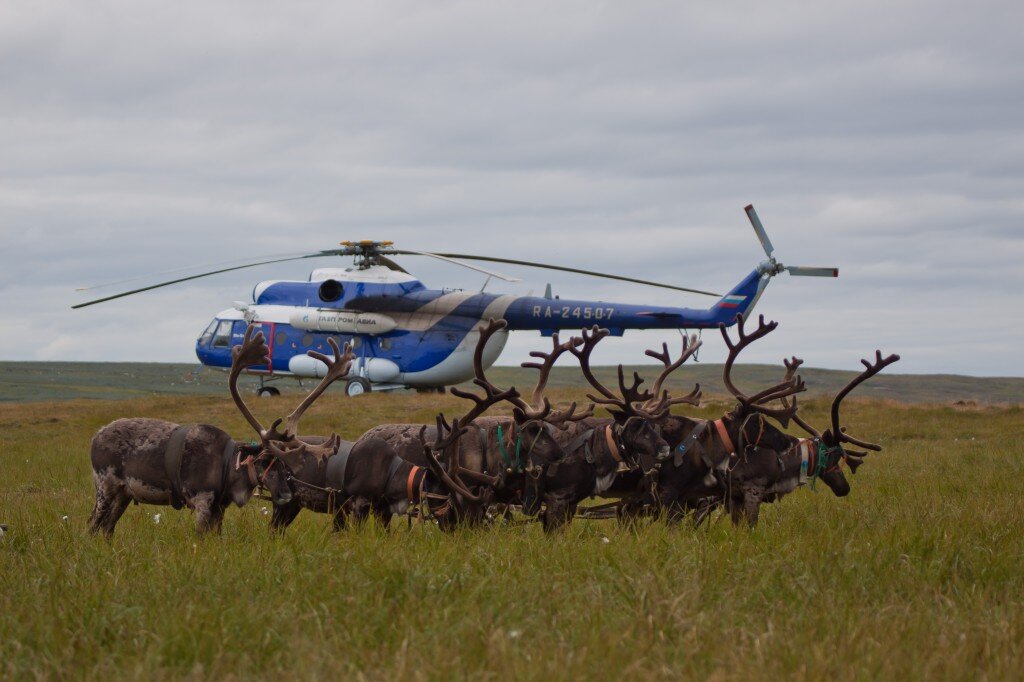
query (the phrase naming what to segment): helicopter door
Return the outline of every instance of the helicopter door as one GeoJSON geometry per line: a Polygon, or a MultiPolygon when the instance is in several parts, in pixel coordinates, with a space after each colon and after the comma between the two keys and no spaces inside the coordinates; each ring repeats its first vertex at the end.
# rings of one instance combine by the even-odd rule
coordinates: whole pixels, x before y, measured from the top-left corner
{"type": "MultiPolygon", "coordinates": [[[[262,331],[266,343],[269,349],[268,354],[270,361],[270,365],[258,365],[251,367],[249,371],[273,373],[273,357],[275,338],[275,323],[269,322],[254,321],[251,325],[255,327],[255,331],[262,331]]],[[[243,335],[247,325],[243,320],[235,324],[241,326],[241,331],[243,335]]]]}

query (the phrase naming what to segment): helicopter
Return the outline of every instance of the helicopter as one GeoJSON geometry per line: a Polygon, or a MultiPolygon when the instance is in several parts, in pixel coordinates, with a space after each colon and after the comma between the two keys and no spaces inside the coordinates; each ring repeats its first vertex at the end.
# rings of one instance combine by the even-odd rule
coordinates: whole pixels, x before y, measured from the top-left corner
{"type": "Polygon", "coordinates": [[[491,367],[504,348],[509,331],[530,330],[549,336],[562,329],[599,325],[619,337],[628,329],[702,329],[734,324],[738,313],[747,317],[773,276],[786,272],[795,276],[838,277],[838,268],[782,265],[774,256],[774,248],[752,204],[744,208],[767,257],[725,295],[623,276],[507,258],[398,249],[389,241],[343,241],[338,248],[297,256],[282,257],[188,276],[74,305],[75,309],[206,276],[278,262],[326,257],[353,256],[354,264],[346,268],[315,268],[306,281],[269,280],[255,285],[251,303],[236,302],[234,307],[219,312],[196,340],[195,352],[202,365],[227,371],[231,365],[231,348],[241,341],[250,323],[262,330],[270,348],[269,363],[249,370],[260,377],[258,395],[278,395],[278,389],[270,384],[280,378],[322,378],[328,367],[306,353],[328,351],[328,338],[351,345],[356,356],[346,378],[345,393],[351,397],[371,391],[410,388],[445,391],[443,387],[468,381],[474,376],[473,359],[480,323],[490,318],[507,320],[507,328],[492,336],[483,352],[484,367],[491,367]],[[543,296],[523,296],[429,288],[391,258],[412,255],[438,259],[507,281],[519,281],[465,261],[491,262],[569,272],[711,296],[718,300],[707,309],[665,307],[563,299],[552,296],[550,284],[543,296]]]}

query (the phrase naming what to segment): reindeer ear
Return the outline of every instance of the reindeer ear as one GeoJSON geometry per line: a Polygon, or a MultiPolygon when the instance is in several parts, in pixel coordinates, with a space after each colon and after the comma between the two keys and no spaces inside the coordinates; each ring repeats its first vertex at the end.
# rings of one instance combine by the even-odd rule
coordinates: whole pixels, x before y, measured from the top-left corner
{"type": "Polygon", "coordinates": [[[529,420],[526,414],[522,409],[518,407],[513,407],[513,416],[515,421],[519,424],[521,424],[529,420]]]}
{"type": "Polygon", "coordinates": [[[857,468],[861,466],[864,463],[862,458],[857,457],[853,456],[846,456],[846,462],[849,467],[852,474],[856,474],[857,468]]]}

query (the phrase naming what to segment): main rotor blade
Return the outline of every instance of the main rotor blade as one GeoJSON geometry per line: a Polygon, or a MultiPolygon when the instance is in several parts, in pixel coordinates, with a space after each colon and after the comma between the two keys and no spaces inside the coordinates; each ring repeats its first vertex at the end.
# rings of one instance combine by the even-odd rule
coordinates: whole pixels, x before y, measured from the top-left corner
{"type": "Polygon", "coordinates": [[[838,268],[799,266],[786,266],[785,269],[790,275],[797,276],[832,277],[838,277],[838,268]]]}
{"type": "Polygon", "coordinates": [[[292,253],[294,254],[278,254],[248,257],[194,265],[159,271],[112,281],[75,288],[76,292],[86,292],[153,278],[160,276],[197,270],[205,268],[211,268],[246,263],[253,261],[275,258],[300,257],[305,254],[292,253]]]}
{"type": "Polygon", "coordinates": [[[225,268],[167,281],[121,293],[89,301],[72,306],[72,309],[77,309],[112,300],[179,283],[222,273],[270,264],[318,257],[340,255],[347,254],[344,250],[335,249],[307,255],[267,260],[240,266],[225,268]]]}
{"type": "Polygon", "coordinates": [[[752,225],[769,259],[773,257],[774,248],[753,206],[754,205],[746,205],[745,210],[752,225]]]}
{"type": "Polygon", "coordinates": [[[377,259],[383,264],[391,270],[409,274],[404,268],[394,261],[382,255],[377,255],[377,259]]]}
{"type": "Polygon", "coordinates": [[[512,259],[461,254],[444,253],[431,255],[447,258],[453,258],[494,262],[561,271],[641,284],[657,287],[717,297],[721,297],[721,294],[695,289],[682,287],[633,278],[605,273],[574,268],[512,259]]]}
{"type": "MultiPolygon", "coordinates": [[[[427,252],[406,250],[392,250],[390,253],[410,255],[417,255],[430,257],[457,265],[509,282],[518,282],[522,280],[507,276],[476,266],[461,262],[450,255],[427,252]]],[[[480,258],[479,260],[488,260],[480,258]]]]}

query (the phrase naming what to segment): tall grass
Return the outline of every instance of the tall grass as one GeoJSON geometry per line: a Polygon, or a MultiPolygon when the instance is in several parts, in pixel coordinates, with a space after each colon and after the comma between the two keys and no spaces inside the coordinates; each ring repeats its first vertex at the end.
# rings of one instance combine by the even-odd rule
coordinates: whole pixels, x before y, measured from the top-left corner
{"type": "MultiPolygon", "coordinates": [[[[10,528],[0,543],[0,676],[15,677],[252,678],[365,676],[374,679],[470,677],[501,679],[648,677],[779,678],[1018,678],[1024,662],[1024,490],[1019,408],[961,409],[854,401],[843,411],[853,434],[884,443],[852,479],[853,493],[844,499],[806,488],[764,509],[758,529],[734,528],[724,520],[698,530],[656,522],[625,530],[612,521],[576,521],[564,534],[546,538],[534,523],[442,534],[433,526],[404,523],[332,533],[328,517],[304,512],[283,537],[268,534],[264,501],[228,513],[222,536],[198,538],[189,513],[148,506],[129,507],[111,542],[84,532],[93,497],[87,446],[95,429],[118,416],[150,416],[218,424],[242,440],[249,429],[224,398],[159,398],[127,402],[38,403],[0,406],[4,448],[0,463],[0,521],[10,528]]],[[[368,395],[354,401],[328,395],[303,420],[304,432],[354,436],[383,421],[428,421],[440,406],[453,414],[466,407],[450,397],[368,395]]],[[[293,399],[254,402],[264,423],[291,410],[293,399]]],[[[826,404],[813,401],[802,409],[814,423],[824,423],[826,404]]],[[[697,411],[704,416],[721,414],[724,403],[697,411]]]]}

